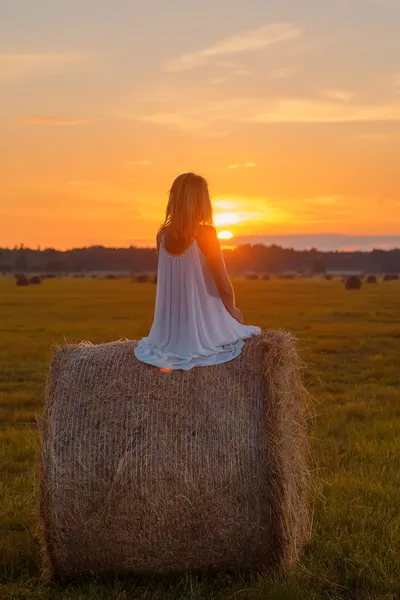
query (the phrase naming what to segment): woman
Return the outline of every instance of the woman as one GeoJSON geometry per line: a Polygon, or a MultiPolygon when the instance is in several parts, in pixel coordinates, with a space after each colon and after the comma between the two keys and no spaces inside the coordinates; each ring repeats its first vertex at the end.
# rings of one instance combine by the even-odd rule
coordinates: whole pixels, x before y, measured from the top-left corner
{"type": "Polygon", "coordinates": [[[243,325],[242,313],[235,305],[235,298],[215,229],[212,225],[212,208],[207,183],[204,178],[192,173],[179,175],[174,182],[170,191],[165,220],[157,235],[157,248],[159,255],[157,292],[154,320],[148,337],[142,339],[135,348],[135,355],[140,361],[163,368],[188,370],[196,366],[208,366],[227,362],[237,357],[243,348],[243,340],[261,333],[260,327],[243,325]]]}

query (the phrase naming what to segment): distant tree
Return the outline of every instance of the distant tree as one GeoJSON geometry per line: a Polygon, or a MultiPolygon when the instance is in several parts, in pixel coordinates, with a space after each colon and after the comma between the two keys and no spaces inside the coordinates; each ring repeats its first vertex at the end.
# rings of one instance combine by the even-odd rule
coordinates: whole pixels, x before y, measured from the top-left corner
{"type": "Polygon", "coordinates": [[[64,265],[62,261],[58,260],[51,260],[46,263],[45,270],[48,271],[52,271],[59,272],[64,270],[64,265]]]}
{"type": "Polygon", "coordinates": [[[311,269],[312,273],[317,274],[322,274],[326,272],[326,268],[324,263],[320,260],[319,259],[315,259],[312,263],[311,265],[311,269]]]}
{"type": "Polygon", "coordinates": [[[16,259],[15,264],[15,269],[20,272],[25,272],[28,268],[28,260],[26,255],[24,254],[19,254],[16,259]]]}

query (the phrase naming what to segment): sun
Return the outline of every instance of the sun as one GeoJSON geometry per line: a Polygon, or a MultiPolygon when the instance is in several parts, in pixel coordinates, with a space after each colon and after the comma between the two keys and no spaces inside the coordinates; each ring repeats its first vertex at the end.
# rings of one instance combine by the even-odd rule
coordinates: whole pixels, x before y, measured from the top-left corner
{"type": "Polygon", "coordinates": [[[233,236],[232,232],[231,232],[227,230],[223,230],[218,233],[218,238],[224,240],[231,239],[233,236]]]}

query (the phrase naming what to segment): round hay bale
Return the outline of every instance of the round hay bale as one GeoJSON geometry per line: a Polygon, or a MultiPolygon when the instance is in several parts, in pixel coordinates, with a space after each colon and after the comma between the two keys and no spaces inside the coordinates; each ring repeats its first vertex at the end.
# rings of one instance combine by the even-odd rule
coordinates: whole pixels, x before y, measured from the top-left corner
{"type": "Polygon", "coordinates": [[[269,274],[265,274],[262,276],[262,280],[265,281],[269,281],[271,278],[269,274]]]}
{"type": "Polygon", "coordinates": [[[29,281],[31,285],[32,284],[37,284],[35,285],[41,284],[42,280],[43,279],[39,276],[32,276],[29,281]]]}
{"type": "Polygon", "coordinates": [[[398,280],[399,278],[400,277],[396,274],[385,274],[383,278],[383,281],[389,281],[398,280]]]}
{"type": "Polygon", "coordinates": [[[365,283],[376,284],[377,282],[377,278],[376,276],[371,274],[372,275],[368,275],[365,280],[367,282],[365,283]]]}
{"type": "Polygon", "coordinates": [[[326,274],[325,276],[325,280],[330,281],[334,280],[333,279],[333,276],[330,274],[326,274]]]}
{"type": "Polygon", "coordinates": [[[258,280],[259,278],[258,274],[254,273],[249,273],[244,277],[248,280],[258,280]]]}
{"type": "Polygon", "coordinates": [[[19,286],[28,286],[29,284],[29,280],[27,276],[23,274],[16,276],[16,285],[19,286]]]}
{"type": "Polygon", "coordinates": [[[134,282],[139,283],[145,283],[149,282],[149,276],[146,274],[140,274],[135,277],[134,282]]]}
{"type": "Polygon", "coordinates": [[[360,277],[356,276],[351,276],[346,279],[345,284],[345,289],[348,290],[357,290],[361,289],[362,283],[360,277]]]}
{"type": "Polygon", "coordinates": [[[41,439],[41,467],[40,508],[44,579],[50,582],[55,576],[74,577],[90,572],[106,575],[141,574],[159,574],[207,569],[258,569],[293,566],[309,533],[308,502],[309,473],[307,440],[299,359],[291,336],[281,331],[267,331],[247,342],[241,355],[233,361],[217,366],[167,372],[137,361],[134,356],[135,341],[120,341],[97,345],[86,344],[61,346],[53,356],[47,384],[45,410],[40,423],[41,439]]]}

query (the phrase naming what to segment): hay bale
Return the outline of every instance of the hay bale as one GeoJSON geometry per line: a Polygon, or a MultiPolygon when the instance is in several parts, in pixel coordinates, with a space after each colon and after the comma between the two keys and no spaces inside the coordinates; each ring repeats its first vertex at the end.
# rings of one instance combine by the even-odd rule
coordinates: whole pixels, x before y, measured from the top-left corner
{"type": "Polygon", "coordinates": [[[20,274],[15,277],[17,286],[28,286],[29,284],[29,280],[27,276],[23,274],[20,274]]]}
{"type": "Polygon", "coordinates": [[[367,283],[372,284],[376,284],[377,282],[377,278],[376,276],[371,274],[372,275],[368,275],[365,280],[366,282],[367,283]]]}
{"type": "Polygon", "coordinates": [[[136,276],[134,280],[135,283],[145,283],[149,282],[149,276],[146,274],[140,274],[136,276]]]}
{"type": "Polygon", "coordinates": [[[308,535],[308,450],[299,361],[292,338],[283,332],[269,331],[247,342],[239,358],[222,365],[182,371],[165,372],[136,360],[133,352],[136,341],[121,341],[97,345],[86,344],[61,346],[53,356],[47,385],[45,409],[41,422],[41,486],[40,513],[45,581],[57,576],[74,577],[89,571],[105,575],[165,573],[205,569],[255,569],[293,566],[308,535]]]}
{"type": "Polygon", "coordinates": [[[265,274],[262,276],[262,280],[265,281],[269,281],[271,277],[270,276],[269,274],[265,274]]]}
{"type": "Polygon", "coordinates": [[[258,274],[254,273],[249,273],[245,275],[246,280],[254,281],[252,280],[258,280],[259,278],[258,274]]]}
{"type": "Polygon", "coordinates": [[[400,279],[398,278],[400,277],[396,274],[385,274],[383,278],[383,281],[392,281],[400,279]]]}
{"type": "Polygon", "coordinates": [[[345,281],[345,289],[348,290],[360,290],[362,285],[361,278],[357,276],[349,276],[345,281]]]}
{"type": "Polygon", "coordinates": [[[32,276],[29,281],[31,283],[29,284],[34,284],[36,285],[41,284],[42,280],[42,278],[41,277],[36,275],[37,276],[32,276]]]}

